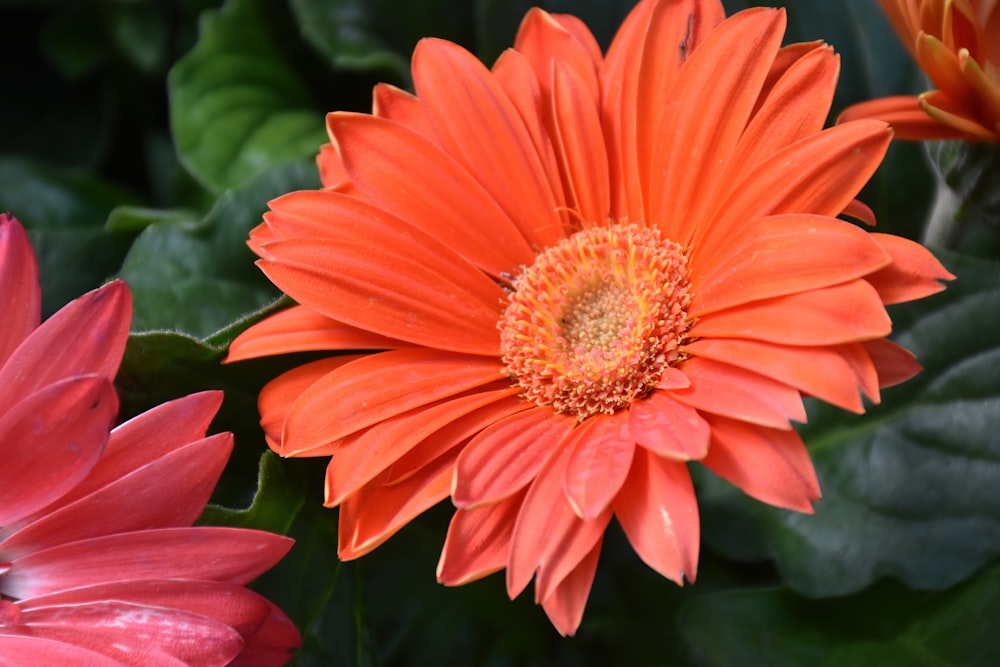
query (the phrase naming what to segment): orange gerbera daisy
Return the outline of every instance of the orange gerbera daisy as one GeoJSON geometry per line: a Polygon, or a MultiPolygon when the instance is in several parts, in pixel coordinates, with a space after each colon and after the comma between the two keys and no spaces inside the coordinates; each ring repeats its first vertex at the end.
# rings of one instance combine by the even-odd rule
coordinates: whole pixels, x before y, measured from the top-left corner
{"type": "Polygon", "coordinates": [[[1000,4],[995,0],[879,0],[904,44],[937,89],[915,96],[891,96],[854,105],[843,112],[839,122],[861,118],[879,118],[892,124],[897,137],[905,139],[962,139],[972,141],[1000,141],[1000,4]]]}
{"type": "Polygon", "coordinates": [[[488,70],[460,46],[433,38],[420,42],[412,59],[416,96],[385,85],[376,87],[373,115],[337,112],[327,116],[332,145],[320,154],[325,190],[293,193],[277,199],[249,241],[265,274],[300,304],[260,322],[233,342],[229,360],[304,350],[377,350],[311,362],[274,379],[259,396],[262,421],[271,448],[285,456],[329,456],[325,504],[340,507],[339,554],[349,560],[374,549],[414,516],[450,495],[457,508],[437,571],[440,582],[457,585],[505,568],[512,598],[534,578],[536,596],[560,633],[573,634],[580,622],[607,524],[615,517],[637,553],[649,566],[679,584],[696,577],[699,543],[699,515],[686,461],[697,459],[753,497],[807,513],[821,493],[806,449],[789,421],[806,419],[801,397],[808,394],[861,413],[861,392],[878,401],[879,386],[907,378],[919,368],[909,353],[884,339],[891,327],[883,305],[936,293],[949,274],[921,245],[873,233],[834,217],[846,210],[867,219],[871,212],[852,199],[877,167],[891,137],[885,123],[863,120],[822,131],[837,79],[838,58],[820,42],[780,47],[786,19],[781,10],[750,9],[727,19],[717,0],[646,0],[633,9],[605,56],[579,19],[532,9],[521,24],[515,45],[488,70]]]}
{"type": "Polygon", "coordinates": [[[265,532],[241,529],[191,526],[204,507],[232,450],[232,434],[204,435],[222,400],[219,392],[207,392],[166,403],[110,430],[119,405],[111,380],[118,369],[128,335],[131,301],[126,284],[115,281],[72,302],[41,324],[37,265],[23,229],[12,217],[0,213],[0,293],[3,297],[0,333],[0,505],[0,664],[57,667],[120,667],[124,665],[283,665],[300,642],[298,633],[281,610],[243,585],[275,564],[291,547],[291,540],[265,532]]]}

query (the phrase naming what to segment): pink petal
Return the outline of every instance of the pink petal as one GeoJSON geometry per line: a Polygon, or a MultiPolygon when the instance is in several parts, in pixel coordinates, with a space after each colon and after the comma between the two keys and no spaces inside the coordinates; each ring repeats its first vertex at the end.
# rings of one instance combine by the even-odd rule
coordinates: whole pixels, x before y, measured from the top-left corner
{"type": "Polygon", "coordinates": [[[633,402],[629,409],[629,428],[635,442],[658,456],[679,461],[683,461],[702,458],[708,450],[710,435],[710,427],[697,410],[678,402],[672,398],[669,392],[655,391],[644,399],[633,402]]]}
{"type": "Polygon", "coordinates": [[[629,476],[614,501],[615,514],[632,546],[643,561],[658,573],[681,586],[684,578],[693,583],[697,572],[700,532],[698,507],[687,464],[665,460],[654,454],[640,449],[636,453],[629,476]]]}
{"type": "Polygon", "coordinates": [[[599,415],[589,419],[572,431],[563,445],[571,450],[564,480],[566,496],[577,515],[584,520],[593,520],[606,510],[627,476],[631,465],[636,442],[629,431],[629,415],[625,410],[611,415],[599,415]]]}
{"type": "Polygon", "coordinates": [[[155,528],[190,526],[198,518],[213,492],[232,449],[233,434],[224,433],[188,444],[112,481],[70,504],[62,506],[20,529],[3,542],[3,550],[8,558],[17,558],[28,552],[88,538],[155,528]]]}
{"type": "Polygon", "coordinates": [[[107,440],[109,430],[118,410],[118,401],[113,387],[106,377],[88,375],[63,380],[47,386],[15,402],[0,418],[0,451],[3,461],[0,471],[0,526],[7,526],[47,505],[68,492],[89,473],[99,458],[107,440]]]}
{"type": "Polygon", "coordinates": [[[0,639],[0,656],[2,656],[4,667],[14,667],[34,665],[49,667],[122,667],[122,663],[118,660],[82,647],[43,637],[11,635],[2,635],[0,639]]]}
{"type": "Polygon", "coordinates": [[[33,251],[24,229],[14,217],[6,213],[0,213],[0,292],[3,296],[3,325],[0,329],[0,367],[4,364],[14,350],[39,325],[41,314],[41,296],[38,265],[33,251]]]}
{"type": "Polygon", "coordinates": [[[172,578],[201,579],[244,585],[271,567],[287,553],[293,543],[290,539],[262,531],[204,526],[191,528],[167,528],[104,536],[61,545],[27,555],[14,561],[4,580],[4,594],[23,599],[78,587],[117,581],[172,578]]]}
{"type": "Polygon", "coordinates": [[[25,395],[39,388],[76,375],[95,374],[111,378],[116,375],[124,350],[128,334],[131,311],[131,294],[123,281],[114,281],[69,303],[33,331],[12,354],[0,370],[0,405],[11,405],[25,395]]]}
{"type": "Polygon", "coordinates": [[[485,429],[464,448],[457,461],[452,499],[457,507],[464,509],[501,500],[512,495],[529,483],[576,425],[575,418],[553,413],[549,407],[536,407],[508,417],[485,429]]]}
{"type": "Polygon", "coordinates": [[[288,663],[302,642],[301,635],[291,620],[274,604],[269,603],[270,614],[252,635],[244,637],[244,649],[227,667],[279,667],[288,663]]]}

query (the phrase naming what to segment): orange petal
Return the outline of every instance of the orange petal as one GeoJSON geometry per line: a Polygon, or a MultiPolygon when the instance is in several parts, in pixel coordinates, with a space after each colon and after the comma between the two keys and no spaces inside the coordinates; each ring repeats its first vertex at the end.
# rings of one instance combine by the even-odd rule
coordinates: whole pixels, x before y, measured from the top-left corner
{"type": "Polygon", "coordinates": [[[868,206],[859,200],[853,199],[843,210],[840,215],[851,218],[869,226],[876,226],[876,219],[874,213],[868,206]]]}
{"type": "Polygon", "coordinates": [[[334,454],[327,468],[324,505],[328,507],[337,506],[362,486],[367,484],[422,441],[454,421],[482,407],[514,393],[515,387],[491,391],[476,390],[468,395],[446,399],[386,418],[367,429],[344,439],[334,454]]]}
{"type": "MultiPolygon", "coordinates": [[[[718,208],[718,214],[706,229],[711,228],[713,240],[723,238],[742,228],[747,221],[768,215],[787,213],[808,213],[833,217],[843,211],[867,182],[880,163],[891,139],[891,133],[885,124],[874,121],[856,121],[831,128],[819,133],[810,135],[782,149],[759,164],[758,168],[732,189],[732,193],[718,208]]],[[[693,260],[704,249],[711,249],[715,244],[706,243],[692,248],[693,260]]]]}
{"type": "Polygon", "coordinates": [[[964,135],[960,131],[942,124],[933,118],[922,108],[918,96],[890,96],[857,103],[842,111],[836,120],[839,124],[861,119],[872,119],[884,121],[892,126],[895,138],[906,140],[925,140],[958,138],[964,135]]]}
{"type": "Polygon", "coordinates": [[[698,507],[687,464],[665,460],[651,452],[638,450],[627,480],[613,502],[615,514],[633,548],[646,564],[661,575],[682,586],[685,577],[690,583],[695,581],[698,561],[700,533],[698,507]]]}
{"type": "Polygon", "coordinates": [[[918,363],[913,353],[899,345],[887,339],[863,342],[865,348],[876,368],[878,373],[878,382],[880,387],[888,387],[897,385],[910,379],[922,370],[922,366],[918,363]]]}
{"type": "Polygon", "coordinates": [[[505,371],[498,360],[414,348],[397,350],[362,356],[328,373],[306,388],[290,408],[285,422],[284,443],[286,455],[304,452],[327,444],[407,411],[504,378],[505,371]]]}
{"type": "Polygon", "coordinates": [[[599,85],[597,75],[597,67],[599,63],[595,61],[590,40],[583,43],[554,16],[538,8],[532,8],[526,14],[519,27],[515,40],[514,49],[525,56],[531,64],[542,89],[543,99],[551,99],[552,74],[552,62],[563,63],[577,74],[595,103],[599,98],[599,85]]]}
{"type": "Polygon", "coordinates": [[[922,109],[933,119],[938,123],[950,127],[958,133],[958,138],[977,141],[981,140],[992,141],[997,140],[997,132],[993,129],[986,127],[968,111],[964,108],[957,105],[954,100],[948,97],[939,91],[931,91],[920,95],[919,99],[922,109]]]}
{"type": "Polygon", "coordinates": [[[328,131],[341,152],[345,167],[357,187],[374,205],[400,217],[427,234],[440,238],[472,263],[495,276],[515,271],[520,265],[533,263],[534,255],[530,245],[507,214],[467,170],[428,139],[395,122],[363,114],[339,112],[327,115],[328,131]]]}
{"type": "Polygon", "coordinates": [[[582,521],[575,514],[564,492],[564,482],[570,449],[562,446],[548,461],[529,488],[517,518],[512,539],[511,554],[506,574],[508,595],[513,599],[525,588],[536,571],[545,571],[547,586],[543,586],[541,580],[536,585],[536,599],[543,600],[552,592],[550,588],[558,585],[600,540],[611,517],[611,511],[606,511],[594,521],[582,521]]]}
{"type": "Polygon", "coordinates": [[[24,229],[14,217],[6,213],[0,213],[0,292],[4,300],[4,323],[0,330],[0,367],[5,362],[17,346],[39,325],[41,314],[41,296],[37,261],[24,229]]]}
{"type": "Polygon", "coordinates": [[[636,442],[657,456],[678,461],[698,459],[704,456],[708,449],[710,434],[709,425],[696,410],[674,400],[669,392],[655,391],[644,399],[633,402],[629,409],[629,429],[636,442]]]}
{"type": "Polygon", "coordinates": [[[712,428],[713,437],[709,452],[701,462],[715,473],[738,487],[752,497],[778,507],[812,513],[812,503],[820,498],[819,484],[807,450],[796,432],[774,430],[714,416],[709,418],[712,428]]]}
{"type": "Polygon", "coordinates": [[[786,214],[766,217],[746,226],[728,239],[722,241],[711,256],[700,255],[698,263],[692,267],[692,282],[696,296],[688,312],[690,316],[697,318],[707,313],[758,300],[787,295],[846,282],[872,273],[891,264],[890,255],[865,231],[847,222],[823,216],[786,214]]]}
{"type": "Polygon", "coordinates": [[[566,437],[576,425],[575,418],[556,414],[548,407],[542,406],[512,415],[488,427],[470,441],[458,458],[451,500],[460,508],[468,508],[501,500],[510,496],[531,482],[552,454],[558,451],[566,437]]]}
{"type": "Polygon", "coordinates": [[[319,174],[321,183],[324,188],[339,188],[350,184],[350,178],[344,167],[337,151],[332,144],[328,143],[322,145],[316,158],[317,167],[319,174]]]}
{"type": "Polygon", "coordinates": [[[621,141],[633,142],[633,146],[622,146],[622,150],[628,152],[635,151],[634,168],[626,155],[625,166],[634,170],[624,172],[623,178],[638,182],[641,188],[642,204],[635,208],[655,214],[651,206],[651,190],[658,187],[650,182],[651,174],[655,174],[654,161],[657,155],[671,152],[663,148],[675,142],[662,143],[661,127],[675,114],[684,112],[673,100],[682,99],[699,100],[698,96],[689,98],[672,95],[672,91],[682,67],[725,17],[720,3],[707,3],[694,0],[682,0],[677,2],[649,2],[651,7],[642,36],[642,43],[632,47],[639,56],[638,62],[630,65],[632,72],[626,73],[625,86],[634,86],[634,90],[624,90],[624,107],[617,111],[622,114],[621,122],[625,131],[621,141]]]}
{"type": "Polygon", "coordinates": [[[611,415],[598,415],[587,420],[572,431],[563,446],[571,449],[564,480],[566,496],[577,515],[586,521],[594,519],[607,509],[628,475],[635,449],[635,441],[629,431],[629,417],[627,411],[620,411],[611,415]]]}
{"type": "Polygon", "coordinates": [[[499,349],[499,337],[496,328],[503,291],[492,281],[469,265],[453,263],[427,246],[394,234],[381,235],[370,229],[350,239],[323,239],[279,241],[268,245],[266,250],[274,258],[258,260],[258,265],[275,284],[298,302],[330,318],[380,335],[434,348],[477,354],[496,355],[499,349]]]}
{"type": "Polygon", "coordinates": [[[892,258],[892,264],[866,277],[867,281],[874,286],[885,304],[894,304],[919,299],[942,291],[945,287],[939,282],[956,278],[934,256],[928,249],[917,243],[904,238],[886,234],[874,233],[870,235],[892,258]]]}
{"type": "Polygon", "coordinates": [[[969,98],[971,92],[962,74],[956,53],[948,48],[934,35],[925,33],[918,36],[916,43],[916,59],[921,68],[934,84],[944,95],[957,101],[963,102],[969,98]]]}
{"type": "MultiPolygon", "coordinates": [[[[661,148],[653,153],[648,172],[640,172],[639,179],[648,179],[644,199],[650,220],[664,231],[666,236],[684,245],[690,242],[704,215],[717,205],[716,190],[758,98],[759,92],[780,45],[785,25],[785,13],[779,10],[752,8],[731,17],[712,30],[685,62],[668,94],[670,100],[683,100],[684,104],[666,104],[661,100],[640,97],[640,103],[656,105],[659,119],[651,121],[657,129],[653,145],[661,148]]],[[[641,141],[644,134],[640,131],[636,137],[641,141]]]]}
{"type": "Polygon", "coordinates": [[[827,345],[874,339],[888,335],[891,330],[891,322],[875,289],[864,280],[856,280],[844,284],[756,302],[705,315],[689,330],[690,337],[748,338],[792,345],[827,345]]]}
{"type": "Polygon", "coordinates": [[[268,317],[247,329],[235,338],[229,347],[225,363],[267,356],[308,351],[337,350],[385,350],[406,346],[403,342],[335,321],[304,306],[293,306],[268,317]]]}
{"type": "MultiPolygon", "coordinates": [[[[415,87],[429,122],[441,147],[460,162],[501,207],[533,247],[541,247],[560,237],[562,226],[556,211],[557,205],[541,159],[517,110],[500,85],[478,59],[458,45],[440,39],[423,39],[418,44],[413,55],[413,74],[415,87]]],[[[508,265],[507,271],[513,272],[517,265],[508,265]]]]}
{"type": "Polygon", "coordinates": [[[431,137],[431,129],[427,122],[427,117],[417,97],[404,90],[386,83],[378,83],[373,90],[373,100],[372,111],[373,115],[394,121],[424,136],[431,137]]]}
{"type": "MultiPolygon", "coordinates": [[[[839,73],[839,58],[828,45],[805,45],[807,51],[799,56],[785,48],[778,52],[787,58],[791,54],[797,56],[774,82],[765,82],[764,89],[750,120],[734,149],[723,183],[732,183],[740,180],[760,163],[782,148],[804,137],[821,131],[829,113],[839,73]]],[[[773,65],[768,74],[769,79],[775,75],[775,69],[773,65]]]]}
{"type": "Polygon", "coordinates": [[[108,438],[108,433],[118,410],[118,399],[108,378],[94,375],[67,378],[29,394],[5,409],[0,418],[0,451],[3,461],[0,471],[0,526],[9,526],[46,506],[68,492],[85,478],[97,462],[108,438]]]}
{"type": "Polygon", "coordinates": [[[542,603],[543,609],[557,631],[563,636],[573,636],[580,624],[593,582],[599,559],[601,543],[595,545],[542,603]]]}
{"type": "Polygon", "coordinates": [[[448,586],[463,585],[503,569],[509,559],[510,545],[516,518],[525,494],[518,494],[500,502],[471,509],[456,511],[449,526],[445,542],[437,568],[437,581],[448,586]]]}
{"type": "Polygon", "coordinates": [[[598,110],[592,98],[572,69],[556,62],[554,69],[553,103],[556,134],[555,143],[563,166],[567,197],[587,223],[602,223],[608,219],[610,212],[610,200],[608,158],[604,143],[598,110]]]}
{"type": "Polygon", "coordinates": [[[367,485],[345,501],[341,507],[338,522],[338,557],[342,560],[352,560],[369,553],[383,543],[415,517],[447,498],[453,471],[454,456],[448,455],[426,470],[424,474],[412,476],[404,482],[391,486],[383,486],[378,479],[367,485]]]}
{"type": "MultiPolygon", "coordinates": [[[[387,469],[382,484],[387,485],[397,484],[422,471],[425,466],[430,464],[455,447],[462,447],[462,452],[471,439],[486,429],[508,417],[530,408],[531,404],[526,403],[516,394],[519,388],[512,386],[506,388],[506,395],[453,421],[416,445],[400,457],[387,469]]],[[[502,387],[502,383],[496,383],[490,386],[502,387]]]]}
{"type": "MultiPolygon", "coordinates": [[[[287,456],[286,445],[282,438],[285,419],[291,407],[305,391],[309,387],[323,377],[344,365],[361,357],[357,355],[345,355],[333,358],[320,360],[302,365],[284,373],[265,385],[258,396],[258,410],[261,416],[261,425],[265,432],[269,446],[281,456],[287,456]]],[[[299,456],[311,455],[315,456],[324,455],[319,453],[300,453],[299,456]]]]}
{"type": "Polygon", "coordinates": [[[1000,83],[992,79],[966,50],[960,50],[959,55],[959,63],[962,73],[971,89],[975,92],[981,106],[983,124],[996,130],[1000,131],[997,125],[1000,120],[1000,83]]]}
{"type": "Polygon", "coordinates": [[[744,368],[774,379],[810,395],[850,411],[861,414],[864,409],[859,393],[861,383],[857,375],[856,365],[865,361],[856,360],[858,350],[854,345],[811,347],[776,345],[768,342],[736,339],[714,339],[704,338],[684,345],[684,351],[693,356],[707,358],[744,368]]]}
{"type": "Polygon", "coordinates": [[[671,398],[702,412],[707,412],[778,429],[791,429],[789,418],[805,423],[806,415],[799,393],[793,388],[769,378],[728,364],[705,358],[695,357],[682,362],[681,368],[691,380],[691,388],[670,391],[671,398]]]}
{"type": "Polygon", "coordinates": [[[127,285],[122,281],[116,280],[73,300],[44,322],[28,336],[0,369],[0,405],[13,405],[17,400],[41,387],[78,375],[93,374],[114,378],[123,355],[128,336],[132,301],[127,285]]]}

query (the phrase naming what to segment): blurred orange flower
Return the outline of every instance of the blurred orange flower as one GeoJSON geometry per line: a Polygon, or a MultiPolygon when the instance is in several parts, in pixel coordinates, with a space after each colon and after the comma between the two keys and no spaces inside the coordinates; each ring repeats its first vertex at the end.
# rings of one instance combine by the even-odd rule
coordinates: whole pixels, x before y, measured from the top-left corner
{"type": "Polygon", "coordinates": [[[258,400],[269,445],[283,456],[329,456],[325,504],[339,507],[339,555],[348,560],[371,551],[422,511],[450,496],[457,507],[438,568],[438,580],[454,586],[506,568],[508,593],[515,597],[535,578],[535,596],[561,634],[574,634],[583,616],[607,525],[615,516],[635,551],[651,568],[679,584],[696,578],[700,534],[697,504],[686,461],[695,459],[764,503],[809,512],[821,493],[807,451],[789,420],[804,421],[803,394],[861,413],[863,392],[877,402],[881,386],[906,379],[920,368],[909,353],[884,339],[892,327],[883,305],[936,293],[950,275],[925,248],[906,240],[867,232],[835,216],[845,211],[869,220],[871,212],[853,199],[881,161],[891,136],[886,124],[866,120],[822,130],[836,84],[838,58],[822,43],[781,46],[786,17],[781,10],[750,9],[727,19],[717,0],[643,1],[631,12],[605,55],[580,19],[533,9],[524,19],[514,45],[489,69],[458,45],[430,38],[417,45],[412,65],[416,96],[384,84],[375,88],[373,115],[339,112],[327,116],[332,143],[319,154],[325,188],[277,198],[249,241],[265,274],[300,304],[261,321],[232,343],[229,360],[300,351],[362,351],[311,362],[272,380],[258,400]]]}
{"type": "Polygon", "coordinates": [[[881,119],[892,124],[897,138],[918,140],[931,139],[962,139],[972,141],[1000,141],[1000,4],[995,0],[880,0],[882,6],[905,45],[936,88],[917,96],[893,96],[860,103],[845,110],[837,122],[866,118],[881,119]]]}
{"type": "Polygon", "coordinates": [[[205,506],[232,449],[232,434],[204,435],[222,400],[219,392],[197,394],[163,404],[111,430],[119,406],[112,382],[124,351],[130,323],[131,297],[124,282],[115,281],[74,301],[40,325],[40,294],[37,264],[23,229],[10,215],[0,213],[0,293],[3,297],[0,337],[0,531],[0,664],[57,667],[144,665],[283,665],[300,643],[298,632],[280,609],[243,586],[283,558],[292,540],[265,532],[241,529],[191,526],[205,506]]]}

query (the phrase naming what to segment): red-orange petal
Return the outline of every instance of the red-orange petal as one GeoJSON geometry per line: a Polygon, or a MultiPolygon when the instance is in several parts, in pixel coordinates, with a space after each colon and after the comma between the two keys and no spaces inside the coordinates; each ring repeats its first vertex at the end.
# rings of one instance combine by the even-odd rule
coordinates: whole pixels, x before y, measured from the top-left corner
{"type": "Polygon", "coordinates": [[[705,315],[690,330],[691,337],[747,338],[785,344],[810,346],[829,345],[880,338],[891,333],[891,322],[883,307],[879,293],[865,280],[856,280],[844,284],[760,301],[705,315]]]}
{"type": "Polygon", "coordinates": [[[963,133],[939,122],[931,117],[921,106],[918,96],[888,96],[855,104],[842,111],[837,120],[838,124],[864,119],[880,120],[890,124],[897,139],[912,140],[952,139],[962,137],[963,133]]]}
{"type": "Polygon", "coordinates": [[[568,201],[574,206],[586,223],[601,223],[608,219],[610,212],[610,198],[608,160],[597,106],[574,71],[557,62],[554,66],[553,105],[554,124],[556,129],[555,144],[565,171],[563,176],[568,201]]]}
{"type": "Polygon", "coordinates": [[[435,348],[475,354],[496,355],[500,346],[496,327],[503,291],[484,275],[468,265],[453,263],[430,247],[397,235],[376,236],[373,229],[349,239],[323,239],[278,241],[265,246],[270,257],[257,263],[274,283],[299,302],[331,318],[381,335],[435,348]]]}
{"type": "Polygon", "coordinates": [[[274,355],[308,351],[339,350],[386,350],[406,346],[404,342],[377,334],[333,320],[305,306],[293,306],[268,317],[247,329],[235,338],[230,345],[225,363],[274,355]]]}
{"type": "Polygon", "coordinates": [[[0,292],[4,300],[4,323],[0,330],[0,367],[5,362],[17,346],[39,325],[41,314],[41,295],[37,261],[24,229],[17,220],[7,213],[0,213],[0,292]]]}
{"type": "Polygon", "coordinates": [[[806,422],[806,413],[799,393],[794,388],[770,378],[732,365],[696,356],[683,362],[681,368],[691,380],[691,388],[670,391],[671,398],[695,409],[777,429],[792,429],[788,419],[806,422]]]}
{"type": "Polygon", "coordinates": [[[934,256],[927,248],[917,243],[901,237],[873,232],[870,236],[892,257],[892,264],[866,277],[867,281],[875,287],[884,303],[888,305],[919,299],[943,291],[944,285],[940,282],[956,278],[934,256]]]}
{"type": "Polygon", "coordinates": [[[679,585],[686,579],[692,583],[696,578],[700,539],[699,514],[693,486],[686,464],[663,459],[652,452],[637,450],[628,478],[613,503],[615,514],[634,550],[649,567],[679,585]]]}
{"type": "Polygon", "coordinates": [[[712,427],[713,438],[708,454],[702,461],[705,466],[756,499],[778,507],[812,513],[812,503],[820,498],[819,484],[807,450],[796,432],[770,429],[713,416],[709,418],[712,427]]]}
{"type": "Polygon", "coordinates": [[[574,70],[590,93],[592,99],[596,102],[599,97],[599,85],[597,75],[597,68],[599,63],[595,61],[589,45],[581,42],[574,33],[569,30],[552,15],[537,7],[529,10],[520,24],[515,40],[514,49],[525,56],[531,64],[541,85],[544,100],[550,98],[552,82],[551,75],[553,62],[563,63],[574,70]]]}
{"type": "Polygon", "coordinates": [[[118,399],[107,376],[86,375],[67,379],[47,386],[24,397],[5,409],[0,418],[0,448],[3,464],[0,468],[0,526],[8,526],[44,507],[68,492],[87,475],[99,459],[118,409],[118,399]]]}
{"type": "Polygon", "coordinates": [[[470,509],[456,511],[449,526],[445,542],[437,568],[437,581],[448,586],[457,586],[476,580],[503,569],[508,561],[514,524],[524,496],[520,493],[499,502],[470,509]]]}
{"type": "Polygon", "coordinates": [[[506,372],[499,360],[473,356],[461,355],[420,348],[405,348],[360,357],[328,373],[307,387],[289,409],[285,422],[283,438],[285,455],[300,455],[412,409],[504,378],[506,372]]]}
{"type": "Polygon", "coordinates": [[[389,120],[356,113],[337,112],[328,115],[328,131],[340,150],[345,167],[359,190],[375,205],[403,219],[426,233],[443,239],[470,262],[495,276],[514,271],[523,264],[531,264],[534,256],[531,246],[506,213],[471,174],[436,144],[402,125],[389,120]]]}
{"type": "Polygon", "coordinates": [[[810,347],[773,344],[767,341],[734,339],[704,338],[686,344],[683,349],[692,356],[711,359],[750,370],[796,388],[804,393],[859,414],[865,410],[859,393],[861,384],[856,371],[858,349],[851,345],[810,347]]]}
{"type": "MultiPolygon", "coordinates": [[[[285,419],[292,406],[305,391],[309,387],[320,379],[344,365],[361,357],[357,355],[345,355],[332,358],[319,360],[296,367],[284,373],[265,385],[258,396],[258,410],[261,416],[261,425],[264,430],[269,445],[278,455],[286,456],[286,445],[282,436],[285,419]]],[[[297,456],[318,456],[322,454],[309,452],[300,452],[297,456]]]]}
{"type": "Polygon", "coordinates": [[[891,387],[906,381],[915,376],[922,368],[916,359],[914,354],[905,348],[887,339],[872,340],[862,344],[874,364],[878,374],[878,383],[880,387],[891,387]]]}
{"type": "MultiPolygon", "coordinates": [[[[529,488],[518,515],[513,534],[510,558],[506,573],[508,595],[513,599],[525,588],[536,571],[544,569],[548,587],[556,587],[599,541],[611,517],[611,511],[606,511],[594,521],[581,521],[571,507],[564,490],[564,481],[570,449],[562,446],[555,456],[551,457],[529,488]]],[[[536,581],[536,599],[544,600],[552,590],[536,581]]]]}
{"type": "Polygon", "coordinates": [[[509,387],[491,391],[476,390],[456,398],[450,397],[435,403],[422,405],[415,409],[386,418],[366,429],[342,440],[327,467],[324,505],[331,507],[337,506],[361,487],[368,483],[426,438],[458,419],[478,409],[515,393],[517,388],[509,387]]]}
{"type": "Polygon", "coordinates": [[[609,507],[629,473],[635,448],[635,441],[629,430],[629,416],[627,411],[619,411],[610,415],[597,415],[587,420],[572,431],[563,445],[570,449],[564,481],[566,496],[577,515],[584,520],[593,520],[609,507]]]}
{"type": "Polygon", "coordinates": [[[573,636],[579,627],[596,572],[602,543],[598,542],[583,558],[542,603],[543,609],[557,631],[564,636],[573,636]]]}
{"type": "Polygon", "coordinates": [[[629,407],[629,429],[636,443],[657,456],[678,461],[694,460],[702,458],[708,450],[710,435],[710,427],[697,410],[674,400],[668,391],[655,391],[643,399],[632,403],[629,407]]]}
{"type": "Polygon", "coordinates": [[[684,100],[683,104],[663,105],[661,100],[641,97],[639,103],[656,105],[660,118],[652,122],[658,126],[653,145],[662,148],[653,152],[648,172],[638,175],[648,183],[644,198],[650,221],[663,230],[667,237],[685,245],[703,229],[703,217],[719,204],[715,193],[722,185],[721,179],[754,108],[761,88],[781,43],[785,25],[785,13],[779,9],[752,8],[732,16],[712,30],[685,62],[669,92],[669,99],[684,100]]]}
{"type": "Polygon", "coordinates": [[[411,129],[424,136],[430,136],[431,132],[426,115],[417,97],[406,91],[386,83],[378,83],[373,90],[373,100],[372,111],[373,115],[394,121],[411,129]]]}
{"type": "MultiPolygon", "coordinates": [[[[531,245],[537,247],[559,236],[562,225],[556,212],[557,204],[541,159],[535,151],[529,133],[513,103],[482,63],[466,50],[451,42],[427,38],[418,43],[413,56],[414,84],[429,122],[441,147],[462,164],[501,207],[531,245]]],[[[507,271],[513,272],[516,266],[508,266],[507,271]]]]}
{"type": "Polygon", "coordinates": [[[526,486],[531,481],[553,453],[559,450],[563,441],[576,425],[576,420],[570,416],[554,414],[550,407],[543,406],[529,409],[501,420],[485,429],[470,441],[459,455],[451,498],[458,508],[470,508],[487,503],[494,503],[510,496],[526,486]]]}
{"type": "MultiPolygon", "coordinates": [[[[833,127],[806,137],[780,150],[762,162],[744,179],[732,187],[730,195],[717,208],[717,216],[703,228],[711,230],[713,239],[723,238],[742,228],[748,220],[784,213],[808,213],[833,217],[843,211],[867,182],[880,163],[891,139],[891,132],[885,124],[875,121],[861,120],[833,127]]],[[[713,248],[714,244],[708,243],[692,247],[692,261],[697,262],[698,253],[713,248]]]]}
{"type": "Polygon", "coordinates": [[[688,312],[692,317],[753,301],[796,293],[846,282],[872,273],[891,264],[891,257],[869,233],[847,222],[824,216],[804,214],[787,214],[766,217],[749,224],[726,240],[720,240],[710,258],[700,255],[698,264],[692,267],[692,284],[696,296],[688,312]]]}
{"type": "Polygon", "coordinates": [[[341,505],[338,523],[338,557],[343,560],[351,560],[367,554],[383,543],[414,518],[448,496],[454,460],[454,455],[447,455],[420,475],[415,475],[396,485],[383,486],[378,479],[365,486],[341,505]]]}

